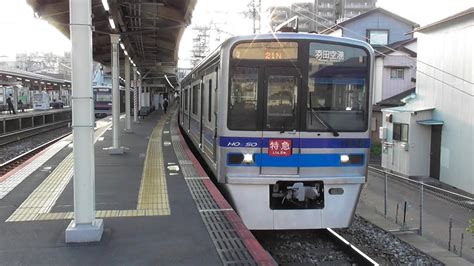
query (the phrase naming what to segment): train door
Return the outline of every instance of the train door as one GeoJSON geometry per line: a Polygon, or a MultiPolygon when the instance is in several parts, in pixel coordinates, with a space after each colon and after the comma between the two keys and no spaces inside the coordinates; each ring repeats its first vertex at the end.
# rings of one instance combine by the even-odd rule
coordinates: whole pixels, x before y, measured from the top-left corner
{"type": "Polygon", "coordinates": [[[217,118],[218,110],[217,112],[218,104],[217,96],[218,92],[218,87],[219,81],[218,68],[216,68],[215,71],[216,75],[215,82],[215,87],[211,103],[210,104],[214,107],[211,108],[212,112],[212,116],[214,117],[213,126],[212,125],[213,131],[213,152],[212,157],[214,162],[216,162],[217,158],[217,122],[218,116],[217,118]]]}
{"type": "Polygon", "coordinates": [[[301,81],[301,75],[299,70],[292,67],[267,67],[264,72],[263,99],[262,139],[261,162],[260,173],[264,175],[268,174],[287,175],[295,175],[299,173],[300,136],[299,127],[299,110],[298,99],[300,95],[301,81]]]}
{"type": "Polygon", "coordinates": [[[203,115],[204,97],[204,89],[205,91],[204,77],[202,77],[201,80],[200,85],[200,89],[199,112],[199,122],[200,127],[199,136],[199,146],[202,150],[204,148],[203,145],[203,115]]]}

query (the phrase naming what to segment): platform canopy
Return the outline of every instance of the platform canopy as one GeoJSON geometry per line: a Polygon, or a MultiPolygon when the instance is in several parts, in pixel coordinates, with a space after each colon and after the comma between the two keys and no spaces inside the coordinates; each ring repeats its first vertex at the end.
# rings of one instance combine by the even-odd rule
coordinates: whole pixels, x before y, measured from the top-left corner
{"type": "MultiPolygon", "coordinates": [[[[184,30],[191,22],[191,15],[198,0],[107,0],[110,10],[106,11],[101,0],[92,0],[93,27],[93,59],[107,66],[111,65],[111,44],[109,34],[114,33],[120,34],[124,47],[142,75],[150,84],[166,83],[163,75],[174,76],[177,64],[179,44],[184,30]],[[111,27],[110,19],[114,19],[115,29],[111,27]]],[[[69,0],[27,0],[28,4],[34,9],[35,15],[47,21],[61,31],[69,39],[69,0]]],[[[121,60],[124,60],[125,56],[122,50],[120,54],[121,60]]]]}

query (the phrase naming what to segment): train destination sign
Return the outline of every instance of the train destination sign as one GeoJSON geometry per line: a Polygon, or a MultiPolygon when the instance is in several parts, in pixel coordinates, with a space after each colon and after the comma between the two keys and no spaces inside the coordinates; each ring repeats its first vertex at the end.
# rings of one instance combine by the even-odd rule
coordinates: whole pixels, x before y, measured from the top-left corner
{"type": "Polygon", "coordinates": [[[295,42],[255,42],[253,43],[242,43],[237,45],[234,49],[232,54],[234,59],[266,60],[296,60],[298,56],[298,44],[295,42]]]}
{"type": "Polygon", "coordinates": [[[270,139],[269,141],[268,152],[269,156],[275,156],[282,157],[291,156],[292,154],[292,140],[290,139],[270,139]]]}
{"type": "Polygon", "coordinates": [[[329,50],[325,50],[319,49],[314,51],[314,57],[321,63],[325,62],[328,63],[339,62],[344,61],[344,56],[345,58],[344,51],[329,50]]]}

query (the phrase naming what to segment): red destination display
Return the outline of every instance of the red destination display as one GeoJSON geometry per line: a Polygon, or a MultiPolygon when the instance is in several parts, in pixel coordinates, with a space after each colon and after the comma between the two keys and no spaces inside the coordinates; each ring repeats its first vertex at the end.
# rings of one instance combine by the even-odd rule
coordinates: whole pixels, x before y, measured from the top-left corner
{"type": "Polygon", "coordinates": [[[269,141],[268,154],[271,156],[278,156],[283,157],[292,155],[292,140],[290,139],[270,139],[269,141]]]}

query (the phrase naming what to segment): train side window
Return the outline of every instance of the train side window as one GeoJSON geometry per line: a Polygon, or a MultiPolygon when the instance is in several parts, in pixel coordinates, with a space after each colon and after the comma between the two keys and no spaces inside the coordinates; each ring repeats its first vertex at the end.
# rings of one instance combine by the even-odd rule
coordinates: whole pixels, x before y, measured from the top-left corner
{"type": "Polygon", "coordinates": [[[257,130],[257,98],[258,76],[258,68],[240,67],[236,67],[232,69],[230,91],[229,95],[228,128],[234,130],[257,130]]]}
{"type": "Polygon", "coordinates": [[[208,90],[209,88],[208,95],[208,121],[211,122],[212,118],[211,113],[212,115],[212,79],[209,79],[209,85],[208,90]]]}
{"type": "Polygon", "coordinates": [[[186,89],[185,91],[184,100],[184,109],[187,110],[188,110],[188,90],[190,89],[186,89]]]}
{"type": "Polygon", "coordinates": [[[198,107],[199,89],[199,84],[193,86],[192,97],[192,113],[196,115],[197,115],[198,111],[198,107]]]}

